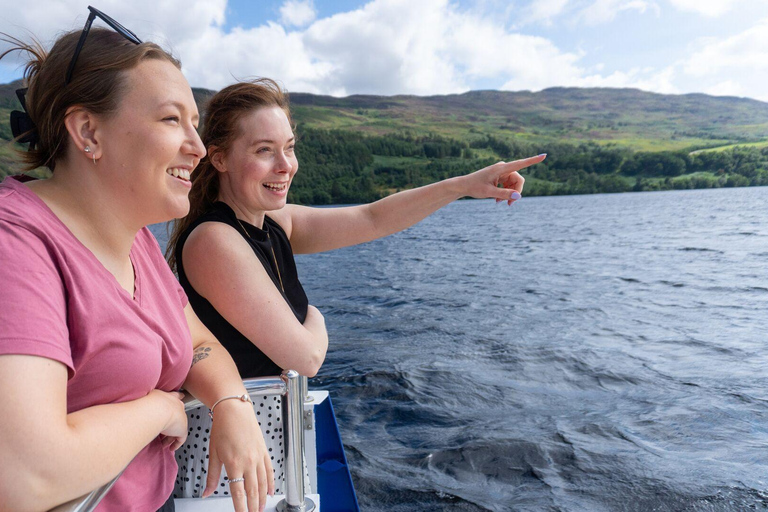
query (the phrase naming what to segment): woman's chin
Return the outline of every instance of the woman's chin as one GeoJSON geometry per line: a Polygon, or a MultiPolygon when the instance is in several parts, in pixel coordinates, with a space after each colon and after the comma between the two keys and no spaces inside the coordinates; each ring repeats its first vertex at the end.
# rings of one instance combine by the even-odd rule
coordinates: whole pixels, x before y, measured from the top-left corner
{"type": "Polygon", "coordinates": [[[287,203],[287,194],[281,197],[271,197],[269,201],[265,201],[264,208],[265,211],[275,211],[284,208],[287,203]]]}
{"type": "Polygon", "coordinates": [[[164,218],[153,223],[166,222],[182,218],[187,216],[190,210],[190,203],[187,196],[182,197],[184,198],[179,198],[168,205],[162,215],[164,218]]]}

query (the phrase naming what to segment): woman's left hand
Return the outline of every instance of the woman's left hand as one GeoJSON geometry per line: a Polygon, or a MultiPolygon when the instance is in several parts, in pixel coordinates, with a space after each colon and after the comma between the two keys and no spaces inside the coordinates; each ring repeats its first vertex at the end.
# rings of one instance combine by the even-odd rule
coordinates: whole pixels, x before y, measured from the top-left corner
{"type": "Polygon", "coordinates": [[[506,200],[509,205],[521,197],[525,179],[517,172],[527,167],[542,162],[546,157],[546,153],[534,157],[508,162],[500,162],[457,179],[461,181],[461,195],[476,198],[495,198],[497,202],[506,200]]]}
{"type": "Polygon", "coordinates": [[[216,407],[210,435],[208,472],[206,486],[203,497],[209,497],[216,489],[220,478],[222,463],[226,469],[230,490],[236,512],[256,512],[264,509],[267,494],[274,495],[274,474],[269,454],[251,404],[232,399],[221,402],[216,407]],[[244,481],[230,482],[242,477],[244,481]]]}

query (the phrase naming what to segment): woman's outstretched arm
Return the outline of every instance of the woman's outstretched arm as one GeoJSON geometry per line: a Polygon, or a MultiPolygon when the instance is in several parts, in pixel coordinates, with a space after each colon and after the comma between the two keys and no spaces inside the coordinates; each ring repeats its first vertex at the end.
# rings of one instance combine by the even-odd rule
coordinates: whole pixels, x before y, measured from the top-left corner
{"type": "Polygon", "coordinates": [[[429,185],[397,193],[370,204],[337,208],[312,208],[288,205],[281,211],[268,214],[282,225],[289,237],[294,253],[316,253],[366,242],[400,231],[422,220],[440,208],[461,197],[491,198],[511,204],[522,192],[524,180],[517,171],[543,161],[547,155],[533,157],[508,163],[500,162],[470,174],[445,180],[429,185]]]}

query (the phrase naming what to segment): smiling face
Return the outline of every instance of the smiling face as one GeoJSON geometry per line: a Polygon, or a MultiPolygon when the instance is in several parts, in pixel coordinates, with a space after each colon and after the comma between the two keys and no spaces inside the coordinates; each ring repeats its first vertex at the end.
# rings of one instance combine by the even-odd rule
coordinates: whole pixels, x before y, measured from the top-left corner
{"type": "Polygon", "coordinates": [[[190,188],[189,176],[206,152],[196,130],[199,116],[191,89],[181,72],[172,63],[162,60],[148,59],[126,73],[126,90],[116,113],[103,120],[100,132],[101,157],[99,161],[105,171],[105,178],[113,191],[114,207],[130,216],[132,221],[141,226],[185,216],[189,209],[188,195],[190,188]]]}
{"type": "Polygon", "coordinates": [[[239,122],[239,135],[226,154],[213,155],[212,159],[220,172],[221,198],[236,210],[241,212],[250,220],[263,219],[264,212],[280,209],[285,205],[290,184],[298,168],[298,163],[294,152],[295,138],[285,112],[280,107],[264,107],[245,115],[239,122]]]}

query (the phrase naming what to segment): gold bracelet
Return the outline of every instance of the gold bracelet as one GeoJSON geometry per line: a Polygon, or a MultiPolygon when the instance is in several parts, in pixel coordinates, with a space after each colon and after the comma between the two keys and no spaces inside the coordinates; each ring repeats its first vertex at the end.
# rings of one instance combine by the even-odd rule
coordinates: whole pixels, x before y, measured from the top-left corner
{"type": "Polygon", "coordinates": [[[247,393],[242,395],[233,395],[224,397],[215,402],[209,411],[209,416],[213,421],[213,411],[216,406],[221,402],[230,399],[237,399],[243,402],[247,402],[253,405],[253,401],[252,401],[247,393]]]}

